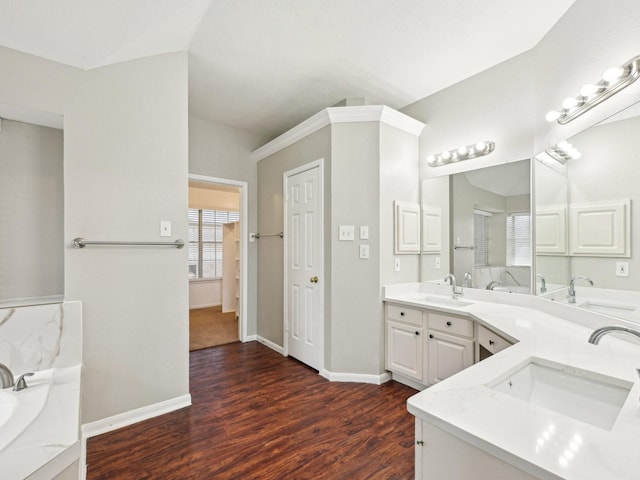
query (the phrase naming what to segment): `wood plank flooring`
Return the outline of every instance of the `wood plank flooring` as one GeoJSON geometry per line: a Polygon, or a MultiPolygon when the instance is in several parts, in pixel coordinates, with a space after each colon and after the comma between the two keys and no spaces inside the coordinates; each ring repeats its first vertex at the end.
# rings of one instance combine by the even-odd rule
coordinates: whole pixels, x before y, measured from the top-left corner
{"type": "Polygon", "coordinates": [[[317,372],[256,342],[245,343],[235,343],[192,352],[190,371],[193,406],[89,439],[87,447],[88,479],[136,479],[184,480],[189,479],[258,479],[262,480],[315,479],[348,480],[370,479],[395,480],[414,479],[414,419],[406,410],[406,399],[417,391],[392,381],[380,386],[364,384],[330,382],[319,376],[317,372]]]}

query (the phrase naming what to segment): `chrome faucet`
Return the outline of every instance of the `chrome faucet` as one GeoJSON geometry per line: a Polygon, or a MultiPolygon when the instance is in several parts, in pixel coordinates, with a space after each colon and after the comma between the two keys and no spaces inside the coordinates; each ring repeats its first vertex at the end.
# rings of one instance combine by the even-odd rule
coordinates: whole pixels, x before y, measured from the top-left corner
{"type": "Polygon", "coordinates": [[[575,296],[576,294],[574,285],[576,280],[581,279],[583,279],[590,283],[591,287],[592,286],[594,285],[593,281],[589,278],[585,276],[576,276],[571,279],[569,286],[568,295],[569,293],[568,302],[569,303],[574,305],[576,301],[575,296]]]}
{"type": "Polygon", "coordinates": [[[487,290],[494,290],[495,286],[497,285],[501,285],[501,282],[499,281],[491,281],[486,287],[487,290]]]}
{"type": "Polygon", "coordinates": [[[449,281],[451,286],[452,286],[452,298],[455,299],[460,296],[463,296],[463,288],[461,287],[457,287],[456,284],[456,280],[454,275],[450,273],[449,272],[444,279],[445,282],[449,281]]]}
{"type": "Polygon", "coordinates": [[[10,369],[4,364],[0,363],[0,388],[3,389],[15,386],[14,385],[14,376],[10,369]]]}
{"type": "Polygon", "coordinates": [[[621,332],[628,333],[637,337],[640,338],[640,332],[626,327],[616,326],[606,326],[597,329],[591,334],[588,341],[589,343],[597,345],[602,337],[607,334],[613,332],[621,332]]]}
{"type": "Polygon", "coordinates": [[[473,285],[472,277],[470,273],[468,272],[466,272],[464,276],[463,285],[463,287],[472,287],[473,285]]]}
{"type": "Polygon", "coordinates": [[[539,273],[536,275],[540,280],[541,284],[540,289],[540,293],[545,293],[547,290],[546,285],[546,281],[543,275],[539,273]]]}

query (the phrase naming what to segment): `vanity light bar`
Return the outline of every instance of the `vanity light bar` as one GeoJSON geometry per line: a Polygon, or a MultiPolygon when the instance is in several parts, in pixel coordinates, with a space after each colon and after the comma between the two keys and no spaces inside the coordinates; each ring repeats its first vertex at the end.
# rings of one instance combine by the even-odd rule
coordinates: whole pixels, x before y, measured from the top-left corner
{"type": "Polygon", "coordinates": [[[557,121],[560,125],[565,125],[602,102],[636,81],[640,76],[640,56],[636,56],[624,64],[620,66],[610,68],[605,71],[601,80],[596,84],[586,84],[581,88],[580,93],[577,97],[568,97],[563,101],[561,110],[551,111],[546,114],[546,120],[550,122],[557,121]]]}
{"type": "Polygon", "coordinates": [[[450,163],[454,163],[463,160],[467,160],[487,155],[495,150],[495,143],[491,141],[481,141],[474,144],[460,147],[456,149],[445,151],[441,153],[427,156],[427,162],[429,166],[433,167],[445,165],[450,163]]]}
{"type": "Polygon", "coordinates": [[[552,147],[546,150],[546,153],[560,163],[565,164],[568,160],[573,159],[578,159],[583,155],[576,148],[567,141],[563,141],[552,147]]]}

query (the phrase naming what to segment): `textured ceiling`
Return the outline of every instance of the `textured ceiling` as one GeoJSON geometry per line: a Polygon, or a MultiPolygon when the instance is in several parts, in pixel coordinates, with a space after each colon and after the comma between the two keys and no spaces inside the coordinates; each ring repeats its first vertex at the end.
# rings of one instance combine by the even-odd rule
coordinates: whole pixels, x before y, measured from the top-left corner
{"type": "Polygon", "coordinates": [[[400,108],[519,54],[533,47],[570,6],[573,0],[370,0],[33,0],[28,1],[0,0],[0,45],[87,70],[140,57],[189,49],[190,113],[270,138],[279,134],[324,108],[351,97],[364,97],[369,104],[382,104],[400,108]]]}

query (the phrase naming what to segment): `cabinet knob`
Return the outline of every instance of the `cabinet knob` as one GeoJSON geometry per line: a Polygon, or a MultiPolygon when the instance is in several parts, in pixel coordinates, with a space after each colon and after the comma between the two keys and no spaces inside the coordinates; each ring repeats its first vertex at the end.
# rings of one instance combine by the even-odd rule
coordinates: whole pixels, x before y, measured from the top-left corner
{"type": "Polygon", "coordinates": [[[424,441],[420,440],[418,440],[417,439],[416,444],[421,446],[424,445],[424,441]]]}
{"type": "Polygon", "coordinates": [[[417,330],[415,333],[416,336],[419,336],[420,334],[419,330],[418,332],[417,330]]]}
{"type": "Polygon", "coordinates": [[[432,334],[429,334],[429,338],[433,339],[434,338],[432,334]]]}
{"type": "Polygon", "coordinates": [[[405,314],[402,310],[400,313],[400,316],[404,316],[405,314]]]}
{"type": "Polygon", "coordinates": [[[447,326],[451,326],[452,324],[452,322],[451,321],[447,321],[446,324],[447,326]]]}
{"type": "Polygon", "coordinates": [[[489,340],[489,345],[494,345],[495,342],[493,340],[489,340]]]}

